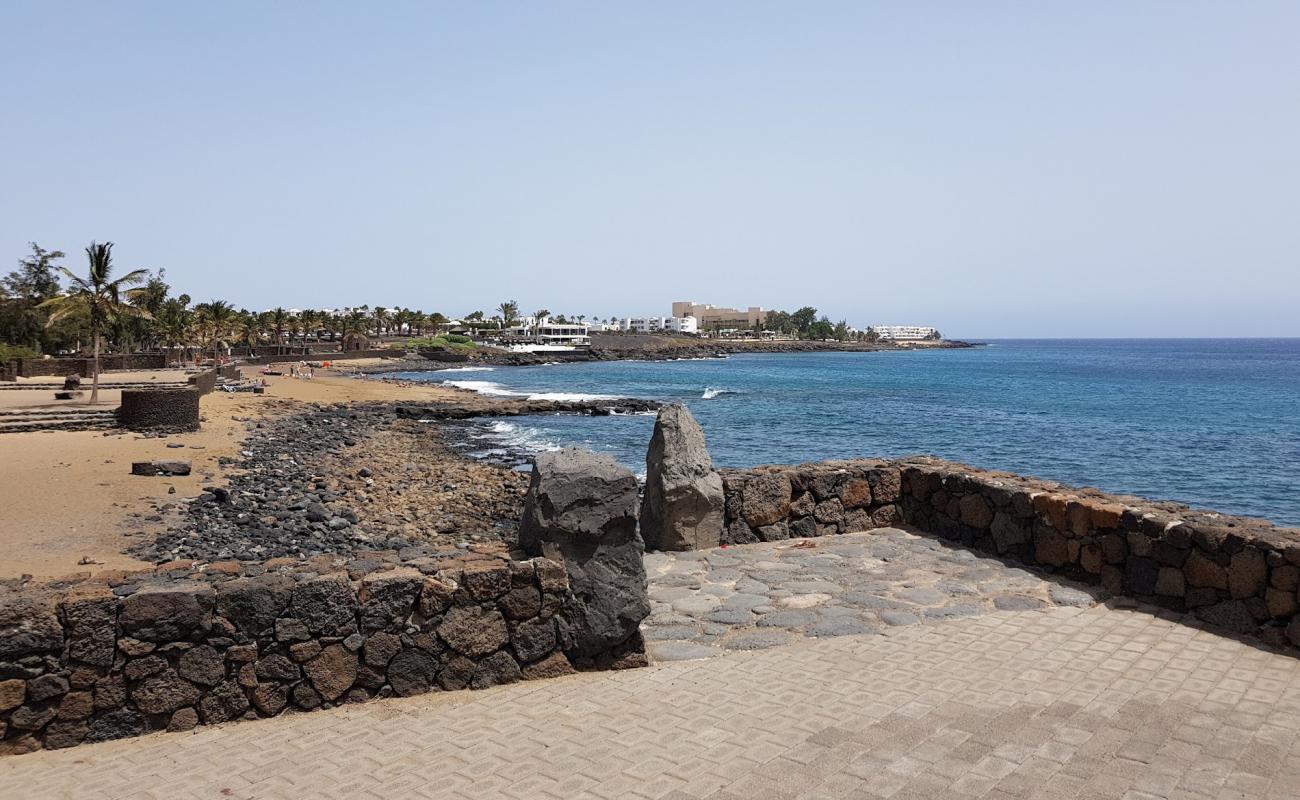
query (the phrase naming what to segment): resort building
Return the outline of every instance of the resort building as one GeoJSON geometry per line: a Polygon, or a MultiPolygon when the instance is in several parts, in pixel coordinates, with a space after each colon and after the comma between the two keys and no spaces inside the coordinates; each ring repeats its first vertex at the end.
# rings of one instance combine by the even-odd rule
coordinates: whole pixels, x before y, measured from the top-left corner
{"type": "Polygon", "coordinates": [[[641,333],[672,332],[686,334],[695,334],[699,332],[698,321],[694,316],[675,316],[669,317],[623,318],[618,320],[618,329],[622,331],[641,333]]]}
{"type": "Polygon", "coordinates": [[[543,317],[539,320],[533,317],[520,319],[520,323],[500,332],[499,337],[506,344],[533,345],[548,347],[590,347],[590,329],[588,325],[574,322],[562,323],[552,323],[548,317],[543,317]]]}
{"type": "Polygon", "coordinates": [[[758,330],[764,326],[768,312],[760,307],[749,307],[744,311],[733,308],[716,307],[709,304],[698,304],[691,301],[677,301],[672,303],[672,317],[692,317],[696,319],[698,330],[711,330],[727,328],[744,328],[758,330]]]}
{"type": "Polygon", "coordinates": [[[883,325],[872,326],[869,330],[875,331],[881,340],[926,340],[939,338],[939,332],[935,327],[921,326],[883,325]]]}

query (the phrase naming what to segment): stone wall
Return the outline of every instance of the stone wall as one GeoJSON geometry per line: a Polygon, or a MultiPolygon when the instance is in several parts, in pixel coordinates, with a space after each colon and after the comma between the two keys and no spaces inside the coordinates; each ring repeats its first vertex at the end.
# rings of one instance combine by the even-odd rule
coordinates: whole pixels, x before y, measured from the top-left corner
{"type": "Polygon", "coordinates": [[[317,362],[372,358],[388,358],[395,359],[403,357],[405,353],[403,349],[390,348],[386,349],[374,349],[345,352],[334,350],[327,351],[317,350],[305,354],[263,355],[252,357],[240,357],[241,363],[248,365],[261,365],[306,360],[310,362],[317,362]]]}
{"type": "MultiPolygon", "coordinates": [[[[74,374],[92,378],[94,367],[94,358],[71,357],[42,359],[24,358],[13,359],[7,367],[8,374],[19,377],[67,376],[74,374]]],[[[102,355],[100,359],[100,371],[162,369],[166,367],[166,353],[139,353],[137,354],[116,354],[102,355]]]]}
{"type": "Polygon", "coordinates": [[[900,467],[890,462],[872,460],[827,462],[789,467],[769,466],[746,471],[722,470],[724,493],[724,522],[723,543],[734,544],[829,535],[897,524],[900,520],[898,504],[901,479],[900,467]]]}
{"type": "Polygon", "coordinates": [[[425,549],[365,553],[351,559],[324,555],[304,561],[280,558],[262,564],[214,563],[198,569],[189,563],[164,565],[151,572],[109,572],[34,586],[0,581],[0,755],[70,745],[278,714],[287,709],[308,710],[387,696],[488,686],[573,672],[559,637],[574,602],[565,566],[548,559],[511,560],[500,548],[484,547],[451,558],[425,549]]]}
{"type": "MultiPolygon", "coordinates": [[[[201,393],[195,385],[187,388],[123,389],[121,393],[121,402],[118,412],[118,421],[121,426],[134,431],[191,431],[199,429],[200,421],[199,400],[201,393]]],[[[215,382],[215,372],[207,373],[215,382]]]]}
{"type": "Polygon", "coordinates": [[[1185,506],[1114,495],[1006,473],[982,470],[936,459],[911,459],[896,461],[853,461],[723,471],[726,516],[725,543],[739,543],[836,534],[904,523],[916,529],[998,556],[1102,586],[1109,591],[1193,615],[1215,627],[1283,647],[1300,646],[1300,529],[1277,527],[1266,521],[1193,510],[1185,506]]]}

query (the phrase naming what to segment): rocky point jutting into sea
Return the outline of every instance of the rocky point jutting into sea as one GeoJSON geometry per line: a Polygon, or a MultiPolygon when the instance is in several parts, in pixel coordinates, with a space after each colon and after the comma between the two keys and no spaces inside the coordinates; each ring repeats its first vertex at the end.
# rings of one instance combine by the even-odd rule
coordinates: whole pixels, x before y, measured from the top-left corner
{"type": "Polygon", "coordinates": [[[913,342],[905,341],[850,342],[791,340],[710,339],[626,333],[593,333],[590,348],[568,353],[557,351],[535,353],[514,351],[490,346],[477,347],[459,351],[458,360],[449,363],[417,355],[388,363],[366,365],[360,371],[373,374],[424,370],[433,371],[471,366],[525,366],[561,362],[641,360],[650,361],[709,358],[724,358],[730,355],[753,353],[886,352],[919,349],[961,349],[980,345],[957,340],[913,342]]]}

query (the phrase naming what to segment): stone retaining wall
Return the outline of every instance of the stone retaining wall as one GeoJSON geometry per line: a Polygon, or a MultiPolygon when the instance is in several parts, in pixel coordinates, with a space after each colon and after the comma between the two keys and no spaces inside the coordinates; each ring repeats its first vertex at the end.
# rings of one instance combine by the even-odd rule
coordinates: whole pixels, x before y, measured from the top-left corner
{"type": "Polygon", "coordinates": [[[855,461],[723,471],[726,516],[723,542],[738,543],[858,531],[903,522],[919,530],[1020,563],[1032,565],[1104,587],[1109,592],[1189,613],[1214,626],[1282,647],[1300,646],[1300,531],[1256,519],[1192,510],[1179,504],[1155,502],[930,459],[855,461]]]}
{"type": "Polygon", "coordinates": [[[219,372],[215,369],[207,369],[191,375],[187,378],[187,383],[197,391],[201,396],[212,392],[215,388],[219,372]]]}
{"type": "MultiPolygon", "coordinates": [[[[7,368],[8,374],[19,377],[34,377],[80,375],[84,377],[93,377],[94,358],[73,357],[67,358],[18,358],[11,361],[7,368]]],[[[100,359],[100,371],[163,369],[167,366],[167,355],[162,353],[138,353],[102,355],[100,359]]]]}
{"type": "MultiPolygon", "coordinates": [[[[0,581],[0,755],[53,748],[247,718],[274,716],[287,709],[308,710],[372,698],[493,685],[571,673],[575,666],[565,654],[563,626],[574,600],[565,566],[545,558],[512,560],[498,548],[487,546],[451,559],[425,549],[367,553],[351,559],[324,555],[304,561],[280,558],[263,564],[215,563],[199,569],[188,563],[164,565],[151,572],[109,572],[35,586],[0,581]]],[[[588,661],[585,666],[614,667],[644,664],[644,655],[622,653],[616,658],[588,661]]]]}
{"type": "Polygon", "coordinates": [[[769,466],[746,471],[721,470],[724,489],[724,522],[723,543],[734,544],[829,535],[892,525],[901,521],[898,504],[902,473],[897,465],[886,461],[860,461],[828,462],[791,467],[769,466]]]}
{"type": "MultiPolygon", "coordinates": [[[[137,431],[170,431],[177,432],[198,430],[200,425],[200,414],[199,399],[202,392],[195,386],[184,388],[123,389],[121,393],[121,403],[117,413],[120,426],[137,431]]],[[[215,382],[215,373],[204,373],[211,375],[215,382]]]]}
{"type": "Polygon", "coordinates": [[[401,349],[388,348],[386,349],[372,349],[343,352],[335,350],[329,351],[314,350],[309,353],[286,354],[280,355],[260,355],[253,357],[240,357],[241,363],[248,365],[262,365],[304,360],[311,362],[342,361],[359,359],[380,358],[396,359],[405,356],[405,351],[401,349]]]}

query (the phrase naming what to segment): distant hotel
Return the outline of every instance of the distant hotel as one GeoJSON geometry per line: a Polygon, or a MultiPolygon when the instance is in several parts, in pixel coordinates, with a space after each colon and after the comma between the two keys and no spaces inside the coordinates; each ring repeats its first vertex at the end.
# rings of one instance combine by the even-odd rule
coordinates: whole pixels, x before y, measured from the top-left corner
{"type": "Polygon", "coordinates": [[[760,307],[750,307],[745,311],[732,308],[716,307],[709,304],[697,304],[692,301],[678,301],[672,303],[672,318],[695,318],[698,330],[725,329],[735,329],[742,328],[754,330],[762,329],[766,321],[768,312],[760,307]]]}
{"type": "Polygon", "coordinates": [[[881,340],[926,340],[939,338],[938,330],[934,327],[918,326],[880,325],[869,328],[878,335],[881,340]]]}
{"type": "Polygon", "coordinates": [[[565,349],[590,346],[590,326],[582,323],[560,323],[552,322],[549,317],[538,317],[529,316],[517,320],[515,324],[499,333],[501,340],[517,349],[535,350],[556,349],[565,349]]]}
{"type": "Polygon", "coordinates": [[[674,316],[668,317],[622,318],[617,320],[616,328],[620,331],[642,333],[670,332],[688,334],[697,334],[699,329],[698,320],[692,316],[674,316]]]}

